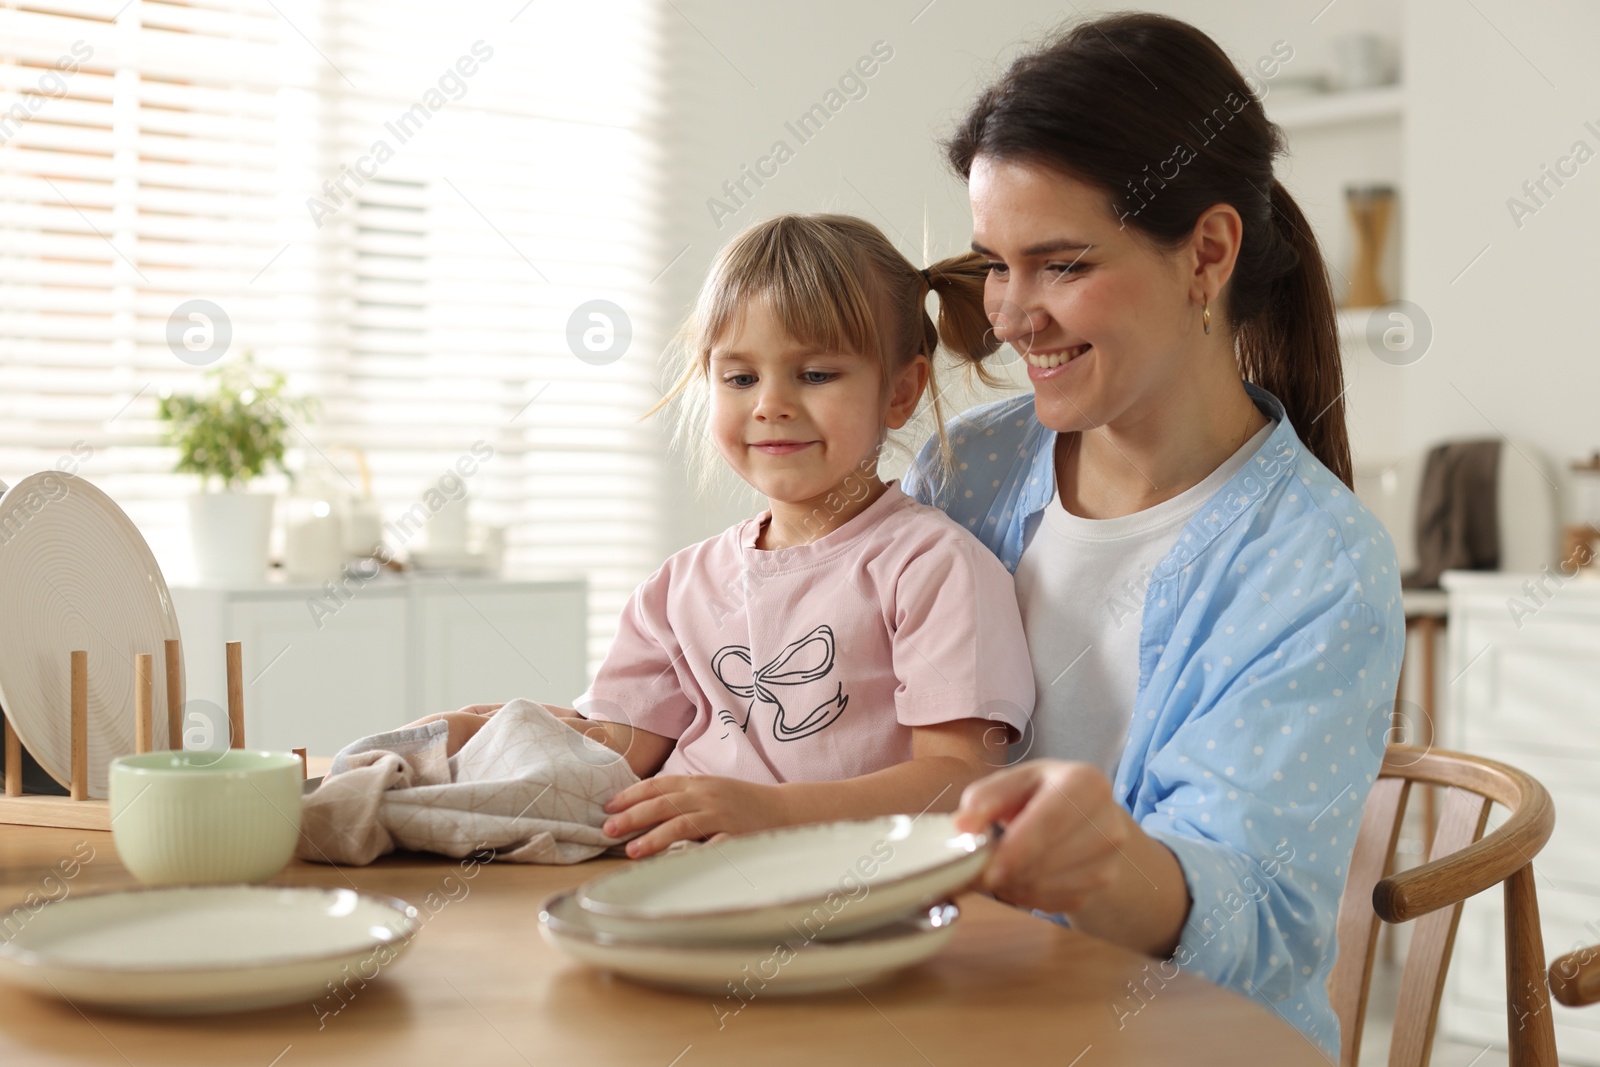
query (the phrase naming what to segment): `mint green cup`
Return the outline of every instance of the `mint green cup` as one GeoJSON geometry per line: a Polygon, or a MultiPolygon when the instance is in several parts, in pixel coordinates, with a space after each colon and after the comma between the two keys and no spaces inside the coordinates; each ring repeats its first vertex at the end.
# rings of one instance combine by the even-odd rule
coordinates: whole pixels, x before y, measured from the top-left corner
{"type": "Polygon", "coordinates": [[[243,883],[264,882],[283,868],[292,856],[299,836],[302,777],[300,760],[292,753],[231,750],[222,753],[201,751],[164,751],[118,757],[110,763],[109,804],[114,842],[120,861],[140,881],[149,885],[243,883]]]}

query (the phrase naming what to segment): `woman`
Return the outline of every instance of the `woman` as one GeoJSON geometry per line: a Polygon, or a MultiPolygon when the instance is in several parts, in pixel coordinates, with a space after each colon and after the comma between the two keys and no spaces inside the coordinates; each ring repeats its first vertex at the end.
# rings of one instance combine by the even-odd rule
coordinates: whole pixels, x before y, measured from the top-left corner
{"type": "MultiPolygon", "coordinates": [[[[1340,356],[1328,277],[1307,221],[1271,170],[1283,140],[1222,50],[1199,30],[1167,17],[1123,14],[1080,26],[1017,61],[974,105],[947,145],[949,161],[970,186],[975,250],[990,261],[986,302],[997,333],[1025,357],[1032,391],[972,410],[950,424],[958,464],[950,484],[938,484],[935,441],[923,449],[904,487],[976,533],[1014,573],[1036,679],[1035,731],[1025,760],[969,786],[960,809],[969,829],[999,820],[1006,830],[986,880],[993,894],[1160,959],[1158,977],[1186,970],[1266,1002],[1331,1054],[1340,1042],[1325,986],[1335,956],[1335,918],[1362,806],[1379,765],[1404,644],[1396,552],[1385,530],[1351,493],[1340,356]]],[[[1114,1009],[1128,1026],[1143,1001],[1131,995],[1114,1009]]]]}

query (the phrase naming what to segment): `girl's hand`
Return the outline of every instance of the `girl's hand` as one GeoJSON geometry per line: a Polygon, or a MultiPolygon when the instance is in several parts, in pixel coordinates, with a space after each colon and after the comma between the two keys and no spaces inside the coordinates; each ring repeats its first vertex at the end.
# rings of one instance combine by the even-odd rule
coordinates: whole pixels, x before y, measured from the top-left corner
{"type": "Polygon", "coordinates": [[[719,777],[671,775],[646,779],[616,794],[604,807],[609,816],[602,830],[609,836],[620,838],[646,828],[654,828],[627,844],[628,856],[638,859],[654,854],[679,840],[701,841],[723,834],[737,834],[787,825],[790,820],[779,787],[719,777]]]}
{"type": "Polygon", "coordinates": [[[957,814],[957,827],[972,832],[999,821],[1005,831],[983,876],[982,887],[1010,903],[1069,916],[1078,930],[1162,958],[1174,952],[1190,907],[1183,869],[1169,848],[1145,832],[1115,798],[1112,784],[1100,769],[1090,764],[1044,759],[1024,762],[986,777],[966,787],[957,814]]]}
{"type": "Polygon", "coordinates": [[[442,720],[448,723],[447,746],[447,755],[456,755],[462,746],[486,724],[491,716],[501,708],[503,704],[478,704],[465,707],[456,711],[433,714],[410,723],[408,727],[423,726],[442,720]]]}

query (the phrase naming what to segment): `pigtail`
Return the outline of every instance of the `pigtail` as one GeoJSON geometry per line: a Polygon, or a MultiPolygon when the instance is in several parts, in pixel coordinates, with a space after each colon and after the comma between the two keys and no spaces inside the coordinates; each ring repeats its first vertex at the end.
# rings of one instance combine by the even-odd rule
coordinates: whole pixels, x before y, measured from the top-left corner
{"type": "Polygon", "coordinates": [[[987,260],[976,253],[968,252],[936,263],[927,268],[928,285],[939,297],[938,321],[936,328],[931,318],[925,318],[925,332],[930,342],[925,354],[931,356],[939,343],[961,360],[971,365],[987,386],[1001,383],[982,363],[1001,346],[984,307],[984,289],[989,268],[987,260]]]}
{"type": "Polygon", "coordinates": [[[938,261],[921,272],[928,288],[938,296],[937,322],[924,310],[922,317],[923,353],[930,361],[930,401],[938,443],[937,470],[922,472],[932,483],[937,497],[948,486],[955,467],[954,451],[948,436],[938,377],[931,370],[941,344],[968,372],[970,382],[974,377],[988,389],[1003,386],[1006,382],[987,367],[985,362],[1001,345],[984,306],[984,291],[989,268],[987,259],[972,251],[938,261]]]}

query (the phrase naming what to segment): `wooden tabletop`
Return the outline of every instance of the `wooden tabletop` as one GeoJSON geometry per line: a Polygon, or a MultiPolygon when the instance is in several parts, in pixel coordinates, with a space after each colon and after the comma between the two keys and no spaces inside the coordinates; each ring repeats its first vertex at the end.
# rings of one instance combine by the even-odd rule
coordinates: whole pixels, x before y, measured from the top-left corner
{"type": "MultiPolygon", "coordinates": [[[[625,861],[604,860],[564,868],[487,863],[466,879],[457,861],[406,853],[358,869],[294,863],[275,879],[277,883],[345,887],[400,897],[417,906],[425,922],[411,949],[334,1014],[338,1001],[211,1018],[168,1019],[119,1016],[0,985],[0,1063],[10,1067],[63,1064],[301,1067],[308,1064],[417,1064],[459,1067],[529,1064],[641,1064],[649,1067],[837,1063],[926,1065],[1032,1063],[1101,1067],[1114,1064],[1326,1064],[1310,1043],[1268,1009],[1185,974],[1165,982],[1155,962],[976,895],[965,895],[956,936],[943,953],[921,965],[849,993],[799,998],[754,998],[741,1011],[737,1000],[656,991],[586,968],[546,945],[536,932],[540,901],[625,861]],[[1129,992],[1129,983],[1143,986],[1143,1002],[1129,992]]],[[[0,826],[0,920],[31,893],[56,898],[134,885],[105,832],[0,826]],[[64,883],[58,863],[93,855],[64,883]]]]}

